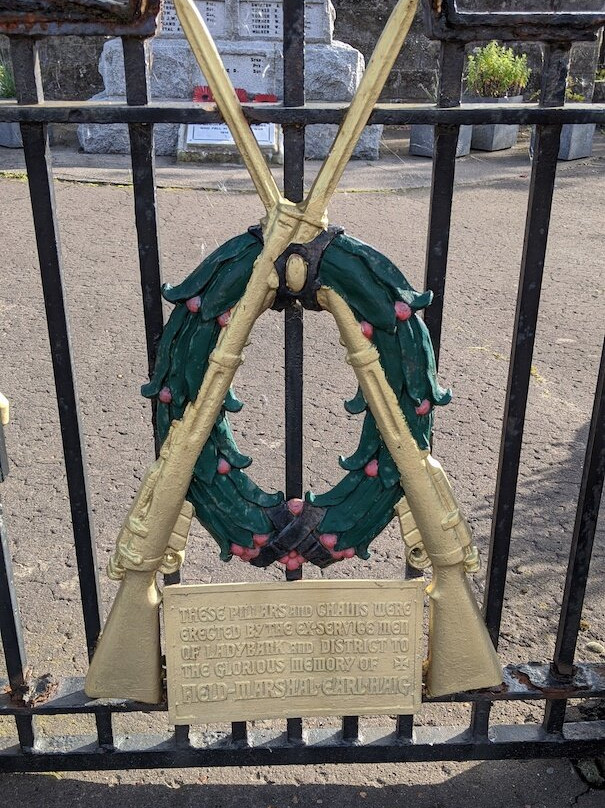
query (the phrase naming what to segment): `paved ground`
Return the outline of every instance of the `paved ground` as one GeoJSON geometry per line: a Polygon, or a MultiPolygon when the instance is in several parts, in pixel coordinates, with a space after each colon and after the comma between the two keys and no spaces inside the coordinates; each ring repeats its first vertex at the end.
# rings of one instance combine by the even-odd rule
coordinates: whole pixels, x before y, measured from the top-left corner
{"type": "MultiPolygon", "coordinates": [[[[604,333],[602,231],[605,209],[605,148],[602,138],[592,159],[560,166],[531,386],[501,644],[503,661],[549,660],[552,652],[598,361],[604,333]]],[[[52,378],[27,189],[21,172],[20,153],[0,149],[1,284],[0,289],[0,389],[12,400],[13,420],[8,436],[13,473],[2,489],[30,661],[36,674],[81,675],[85,668],[78,590],[52,378]]],[[[106,161],[59,151],[57,198],[99,561],[104,566],[128,504],[151,457],[147,404],[139,396],[145,363],[132,200],[125,160],[106,161]]],[[[459,162],[444,329],[441,380],[454,388],[455,400],[438,418],[435,452],[447,469],[485,555],[489,530],[530,168],[524,145],[507,155],[474,155],[459,162]]],[[[70,802],[92,806],[194,804],[221,806],[349,805],[352,801],[375,808],[412,804],[422,806],[598,806],[603,794],[587,791],[565,761],[282,769],[17,776],[0,779],[5,804],[57,806],[70,802]]],[[[431,161],[401,157],[396,150],[386,162],[352,165],[331,209],[331,218],[393,259],[416,287],[422,285],[431,161]]],[[[177,282],[217,245],[256,221],[262,212],[241,169],[179,168],[163,163],[159,172],[159,207],[165,281],[177,282]]],[[[340,478],[336,457],[355,446],[359,427],[343,410],[342,401],[355,387],[328,315],[306,317],[306,485],[320,491],[340,478]]],[[[253,475],[265,487],[283,487],[282,319],[271,312],[258,325],[237,385],[247,407],[233,421],[242,449],[254,455],[253,475]]],[[[184,574],[189,582],[278,578],[278,570],[263,572],[219,562],[214,544],[196,529],[184,574]]],[[[599,661],[585,646],[591,641],[605,643],[605,545],[602,530],[597,540],[578,654],[581,659],[599,661]]],[[[395,531],[389,528],[376,543],[372,560],[330,570],[330,577],[391,577],[402,574],[403,554],[395,531]]],[[[493,709],[496,722],[540,722],[540,704],[506,704],[493,709]]],[[[466,707],[424,707],[417,721],[426,724],[461,724],[469,718],[466,707]]],[[[91,729],[89,720],[56,721],[44,722],[41,732],[77,733],[91,729]]],[[[120,721],[122,729],[165,727],[163,717],[120,721]]],[[[115,586],[102,578],[104,604],[109,606],[115,586]]],[[[12,735],[12,724],[0,721],[0,736],[12,735]]],[[[482,575],[474,585],[481,595],[482,575]]]]}

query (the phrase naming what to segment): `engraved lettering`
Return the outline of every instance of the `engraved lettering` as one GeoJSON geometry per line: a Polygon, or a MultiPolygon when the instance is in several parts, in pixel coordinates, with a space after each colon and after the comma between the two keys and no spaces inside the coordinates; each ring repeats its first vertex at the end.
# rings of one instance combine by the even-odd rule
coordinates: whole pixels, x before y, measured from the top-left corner
{"type": "Polygon", "coordinates": [[[414,712],[421,701],[421,624],[423,592],[421,581],[306,581],[293,586],[282,584],[244,584],[165,587],[164,596],[169,717],[176,723],[204,723],[286,717],[293,715],[315,716],[414,712]]]}

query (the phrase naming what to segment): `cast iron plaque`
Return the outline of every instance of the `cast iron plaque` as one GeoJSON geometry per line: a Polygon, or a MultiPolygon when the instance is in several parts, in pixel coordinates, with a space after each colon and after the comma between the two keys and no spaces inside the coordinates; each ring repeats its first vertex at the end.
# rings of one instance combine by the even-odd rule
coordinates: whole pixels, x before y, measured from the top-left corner
{"type": "Polygon", "coordinates": [[[424,581],[416,580],[309,581],[276,583],[169,586],[164,589],[164,609],[169,716],[173,724],[193,724],[293,717],[364,714],[411,714],[420,707],[422,671],[422,614],[424,581]]]}

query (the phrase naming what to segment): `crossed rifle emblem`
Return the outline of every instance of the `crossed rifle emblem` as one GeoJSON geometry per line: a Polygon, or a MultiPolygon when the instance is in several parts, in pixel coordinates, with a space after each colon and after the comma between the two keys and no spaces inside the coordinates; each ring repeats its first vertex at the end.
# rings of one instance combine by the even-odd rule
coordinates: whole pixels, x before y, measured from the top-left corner
{"type": "MultiPolygon", "coordinates": [[[[303,245],[313,241],[327,229],[327,207],[375,105],[414,18],[417,0],[398,0],[334,142],[306,198],[297,205],[282,196],[253,135],[215,45],[193,0],[175,0],[175,7],[187,37],[267,212],[263,220],[263,246],[244,292],[219,337],[196,398],[187,406],[181,419],[173,421],[157,461],[149,469],[118,538],[112,569],[122,583],[89,668],[85,692],[92,697],[127,697],[150,703],[161,701],[161,653],[159,623],[160,592],[155,581],[157,572],[179,566],[193,510],[185,500],[198,457],[205,445],[231,385],[255,322],[274,302],[280,283],[275,265],[292,244],[303,245]]],[[[470,533],[441,465],[417,444],[384,371],[377,349],[363,334],[352,309],[335,290],[323,285],[316,293],[318,305],[333,315],[362,391],[383,440],[397,468],[405,495],[396,507],[404,540],[418,566],[433,565],[433,579],[428,590],[430,601],[429,655],[426,680],[427,690],[433,695],[498,685],[501,681],[501,667],[465,575],[476,567],[477,556],[470,533]]],[[[305,266],[303,257],[293,253],[288,260],[286,274],[304,285],[305,266]]]]}

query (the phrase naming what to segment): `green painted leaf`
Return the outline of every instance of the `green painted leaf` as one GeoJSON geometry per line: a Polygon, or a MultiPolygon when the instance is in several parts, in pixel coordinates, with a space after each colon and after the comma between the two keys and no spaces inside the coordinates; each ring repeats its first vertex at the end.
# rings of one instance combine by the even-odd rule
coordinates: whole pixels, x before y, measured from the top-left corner
{"type": "Polygon", "coordinates": [[[157,412],[157,429],[159,437],[163,441],[168,433],[171,423],[170,413],[168,405],[158,403],[157,412]]]}
{"type": "Polygon", "coordinates": [[[315,494],[309,491],[306,496],[306,500],[312,504],[322,508],[338,505],[344,501],[366,476],[363,471],[355,471],[348,474],[335,486],[330,490],[322,494],[315,494]]]}
{"type": "Polygon", "coordinates": [[[219,545],[220,549],[220,558],[224,561],[229,561],[232,555],[230,549],[231,543],[237,543],[244,547],[254,547],[252,535],[250,531],[238,529],[222,512],[212,506],[212,498],[207,496],[195,480],[191,484],[187,499],[196,507],[196,516],[219,545]]]}
{"type": "Polygon", "coordinates": [[[141,391],[142,395],[147,398],[151,398],[157,395],[164,385],[164,381],[170,369],[172,344],[182,326],[188,311],[185,305],[177,305],[172,312],[168,321],[164,328],[158,347],[155,367],[152,380],[148,383],[142,386],[141,391]]]}
{"type": "Polygon", "coordinates": [[[385,256],[374,248],[359,240],[347,234],[341,234],[332,243],[331,248],[341,250],[341,261],[346,264],[348,256],[353,256],[360,260],[374,277],[374,282],[378,281],[386,287],[393,301],[402,300],[410,305],[415,310],[422,309],[431,304],[433,295],[432,291],[417,292],[411,285],[398,267],[385,256]]]}
{"type": "Polygon", "coordinates": [[[270,533],[273,529],[273,525],[260,507],[253,503],[240,497],[237,489],[230,478],[230,474],[216,474],[212,487],[207,490],[215,497],[215,505],[225,513],[226,517],[245,530],[249,530],[254,534],[263,534],[270,533]]]}
{"type": "Polygon", "coordinates": [[[234,436],[232,432],[230,424],[227,418],[223,416],[219,416],[215,425],[213,432],[215,436],[218,451],[230,464],[234,468],[241,469],[249,467],[252,462],[252,458],[242,454],[238,451],[234,436]]]}
{"type": "Polygon", "coordinates": [[[178,339],[173,342],[170,369],[166,378],[166,383],[172,393],[172,406],[176,408],[182,408],[190,399],[186,377],[186,373],[188,366],[188,362],[190,341],[200,323],[198,317],[189,313],[179,334],[178,339]]]}
{"type": "Polygon", "coordinates": [[[378,458],[379,476],[382,483],[385,488],[390,488],[400,483],[400,475],[396,465],[386,446],[383,444],[380,449],[378,458]]]}
{"type": "Polygon", "coordinates": [[[319,274],[321,284],[333,289],[342,296],[355,312],[358,319],[370,322],[374,327],[393,332],[396,324],[393,298],[386,288],[375,279],[362,260],[356,256],[342,251],[333,242],[325,251],[320,267],[319,274]]]}
{"type": "Polygon", "coordinates": [[[211,485],[217,472],[218,454],[213,430],[197,460],[194,469],[194,477],[200,480],[200,482],[207,485],[211,485]]]}
{"type": "Polygon", "coordinates": [[[358,387],[356,395],[351,399],[344,402],[344,407],[347,412],[352,415],[359,414],[367,410],[367,403],[360,387],[358,387]]]}
{"type": "Polygon", "coordinates": [[[424,309],[431,305],[433,298],[433,293],[430,289],[421,293],[415,292],[412,297],[404,292],[401,299],[408,303],[413,310],[416,311],[424,309]]]}
{"type": "Polygon", "coordinates": [[[220,328],[214,320],[206,321],[196,315],[189,315],[196,318],[196,326],[191,335],[189,342],[185,367],[185,377],[187,396],[192,402],[196,398],[202,383],[208,364],[208,358],[216,344],[220,328]]]}
{"type": "Polygon", "coordinates": [[[230,478],[241,496],[248,501],[264,508],[271,508],[281,504],[284,500],[284,496],[283,492],[278,492],[270,494],[261,489],[245,474],[234,468],[230,473],[230,478]]]}
{"type": "Polygon", "coordinates": [[[451,390],[447,390],[440,387],[437,381],[433,348],[428,331],[420,319],[415,315],[407,321],[399,324],[398,333],[406,392],[417,406],[425,398],[437,405],[447,404],[451,399],[451,390]]]}
{"type": "Polygon", "coordinates": [[[224,265],[211,281],[205,290],[202,303],[202,315],[205,320],[215,318],[234,306],[243,294],[251,275],[253,265],[262,248],[256,240],[241,256],[224,265]]]}
{"type": "Polygon", "coordinates": [[[377,500],[382,490],[382,486],[379,477],[369,477],[364,474],[364,477],[346,499],[337,506],[328,509],[320,525],[320,531],[327,533],[340,533],[353,527],[357,521],[374,508],[377,500]]]}
{"type": "MultiPolygon", "coordinates": [[[[244,252],[250,249],[253,245],[262,248],[256,238],[249,233],[244,233],[229,240],[212,253],[180,284],[174,287],[166,284],[162,291],[164,298],[170,302],[184,301],[201,293],[219,270],[224,266],[235,259],[239,259],[244,252]]],[[[204,303],[202,299],[202,313],[204,313],[204,303]]]]}
{"type": "Polygon", "coordinates": [[[361,545],[367,551],[368,544],[375,537],[389,524],[394,514],[394,507],[402,495],[402,490],[398,487],[381,491],[376,498],[373,507],[364,514],[352,525],[341,533],[335,549],[340,550],[361,545]]]}
{"type": "Polygon", "coordinates": [[[373,416],[369,410],[365,417],[357,450],[353,454],[348,457],[341,456],[339,459],[339,465],[346,470],[358,470],[363,468],[373,457],[380,447],[381,439],[373,416]]]}
{"type": "Polygon", "coordinates": [[[244,403],[238,399],[232,386],[228,392],[224,404],[224,408],[227,412],[234,413],[241,411],[244,406],[244,403]]]}
{"type": "Polygon", "coordinates": [[[429,391],[427,396],[434,405],[441,406],[446,405],[451,401],[452,395],[451,389],[442,388],[438,383],[435,359],[433,347],[429,332],[423,321],[419,317],[415,317],[410,320],[413,329],[416,333],[416,343],[420,345],[424,356],[426,360],[425,372],[429,391]]]}

